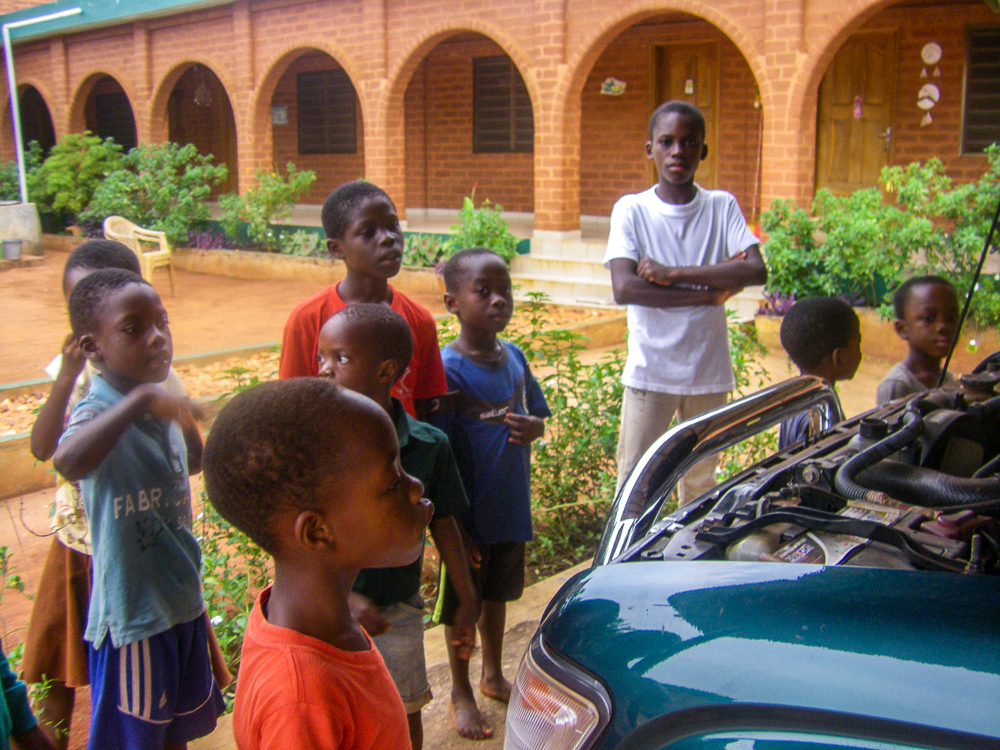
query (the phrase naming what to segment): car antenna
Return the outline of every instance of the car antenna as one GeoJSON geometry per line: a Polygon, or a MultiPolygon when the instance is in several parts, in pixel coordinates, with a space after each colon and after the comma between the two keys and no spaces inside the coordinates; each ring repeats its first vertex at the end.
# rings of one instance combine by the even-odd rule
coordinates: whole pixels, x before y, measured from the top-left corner
{"type": "Polygon", "coordinates": [[[979,278],[991,245],[994,234],[1000,219],[1000,196],[998,196],[997,209],[993,218],[979,262],[969,287],[961,315],[952,340],[937,386],[940,388],[944,383],[953,354],[959,340],[979,278]]]}

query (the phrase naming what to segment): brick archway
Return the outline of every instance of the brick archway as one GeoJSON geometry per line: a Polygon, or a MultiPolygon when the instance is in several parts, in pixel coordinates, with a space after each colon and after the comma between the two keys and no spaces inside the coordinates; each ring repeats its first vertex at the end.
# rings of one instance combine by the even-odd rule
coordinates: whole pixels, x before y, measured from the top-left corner
{"type": "Polygon", "coordinates": [[[399,56],[398,61],[390,70],[384,94],[380,99],[377,117],[370,121],[373,142],[384,144],[379,151],[369,151],[366,163],[369,176],[384,188],[392,197],[401,213],[405,214],[406,173],[405,164],[400,170],[397,156],[406,152],[406,141],[404,129],[404,98],[414,72],[439,44],[458,34],[469,32],[480,35],[499,47],[511,60],[523,79],[531,101],[536,145],[538,137],[539,112],[544,105],[538,89],[535,69],[529,56],[518,42],[497,25],[477,19],[466,18],[458,22],[446,22],[429,26],[422,30],[399,56]]]}
{"type": "Polygon", "coordinates": [[[65,132],[73,133],[82,132],[86,129],[85,109],[87,101],[95,85],[102,79],[106,77],[113,79],[123,90],[128,100],[135,121],[137,142],[148,140],[148,135],[144,130],[144,120],[138,116],[135,105],[137,101],[134,86],[129,78],[120,71],[114,68],[105,68],[100,70],[90,72],[84,76],[76,87],[66,114],[66,125],[65,132]]]}
{"type": "MultiPolygon", "coordinates": [[[[236,89],[234,82],[223,64],[209,56],[201,55],[191,55],[166,65],[167,72],[154,87],[149,108],[147,129],[152,142],[161,142],[167,140],[167,120],[166,115],[167,103],[171,93],[182,76],[192,67],[197,64],[205,67],[218,79],[228,98],[231,109],[236,89]]],[[[236,129],[239,131],[239,122],[236,129]]]]}
{"type": "MultiPolygon", "coordinates": [[[[366,130],[371,111],[377,108],[368,94],[359,64],[338,45],[317,41],[309,44],[289,46],[261,64],[263,72],[250,95],[250,108],[246,116],[243,136],[240,140],[239,163],[242,176],[251,176],[256,170],[269,168],[273,161],[274,135],[271,119],[271,103],[281,78],[298,59],[308,54],[318,52],[327,56],[343,69],[354,87],[361,110],[361,118],[366,130]]],[[[246,186],[247,182],[244,178],[240,184],[246,186]]]]}

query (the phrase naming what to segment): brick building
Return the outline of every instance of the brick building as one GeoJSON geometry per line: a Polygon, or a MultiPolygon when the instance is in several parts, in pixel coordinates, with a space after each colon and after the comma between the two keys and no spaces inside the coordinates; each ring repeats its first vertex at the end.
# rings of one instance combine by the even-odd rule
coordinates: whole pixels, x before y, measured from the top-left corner
{"type": "MultiPolygon", "coordinates": [[[[710,158],[699,173],[699,182],[735,192],[748,216],[778,196],[808,201],[818,185],[842,191],[873,184],[880,166],[939,156],[956,179],[973,179],[985,168],[982,145],[1000,138],[1000,19],[982,0],[838,0],[479,0],[130,0],[126,3],[89,0],[78,16],[11,31],[25,132],[44,141],[87,129],[131,145],[138,141],[192,142],[231,167],[229,190],[246,186],[256,168],[289,162],[316,171],[315,202],[339,182],[364,175],[387,189],[401,210],[454,209],[471,189],[515,212],[532,212],[537,239],[578,237],[581,216],[606,217],[618,196],[651,185],[653,173],[642,151],[650,110],[667,97],[695,100],[708,114],[710,158]]],[[[72,7],[76,2],[38,3],[0,0],[0,23],[72,7]]],[[[9,107],[4,105],[2,156],[13,154],[9,107]]]]}

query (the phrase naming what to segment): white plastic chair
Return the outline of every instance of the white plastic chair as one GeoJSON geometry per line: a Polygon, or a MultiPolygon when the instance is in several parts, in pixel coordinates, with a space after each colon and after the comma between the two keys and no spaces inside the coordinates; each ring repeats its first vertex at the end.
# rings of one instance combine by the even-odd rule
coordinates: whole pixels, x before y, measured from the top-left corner
{"type": "Polygon", "coordinates": [[[171,257],[172,251],[168,243],[164,232],[145,229],[120,216],[108,216],[103,223],[104,236],[108,239],[119,241],[131,248],[139,259],[142,277],[151,284],[154,268],[165,267],[168,271],[171,294],[174,295],[174,283],[172,274],[171,257]],[[144,249],[151,245],[156,249],[144,249]]]}

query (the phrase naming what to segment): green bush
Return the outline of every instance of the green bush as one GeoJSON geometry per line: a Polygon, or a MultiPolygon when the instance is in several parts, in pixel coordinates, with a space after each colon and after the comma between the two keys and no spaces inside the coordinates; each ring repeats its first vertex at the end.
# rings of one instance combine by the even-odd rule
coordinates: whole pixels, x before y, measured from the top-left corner
{"type": "Polygon", "coordinates": [[[472,247],[483,247],[493,250],[508,262],[516,256],[518,240],[510,231],[507,223],[502,217],[503,208],[500,204],[491,205],[490,200],[484,200],[478,209],[475,205],[475,187],[471,195],[466,197],[458,215],[458,224],[451,226],[452,237],[445,243],[448,257],[461,249],[472,247]]]}
{"type": "Polygon", "coordinates": [[[19,179],[16,161],[4,161],[0,163],[0,200],[7,201],[16,200],[20,200],[20,194],[19,179]]]}
{"type": "Polygon", "coordinates": [[[327,257],[326,239],[318,233],[298,228],[295,232],[283,232],[279,234],[278,240],[281,254],[302,257],[327,257]]]}
{"type": "MultiPolygon", "coordinates": [[[[103,140],[88,132],[68,134],[53,146],[48,156],[37,167],[27,171],[26,180],[30,198],[41,211],[79,214],[87,208],[99,186],[122,165],[121,147],[110,138],[103,140]]],[[[42,150],[34,142],[28,152],[36,162],[40,160],[42,150]]],[[[26,155],[26,170],[30,160],[26,155]]]]}
{"type": "Polygon", "coordinates": [[[403,259],[403,265],[422,267],[433,267],[447,255],[447,247],[443,242],[433,235],[414,235],[407,235],[404,242],[403,259]]]}
{"type": "Polygon", "coordinates": [[[169,142],[161,144],[140,144],[121,159],[121,168],[111,173],[96,190],[86,211],[80,214],[80,220],[101,224],[108,216],[119,215],[145,228],[164,231],[172,244],[182,244],[187,241],[189,231],[196,223],[210,219],[206,204],[213,187],[226,178],[226,166],[213,164],[214,157],[200,155],[193,143],[182,146],[169,142]]]}
{"type": "MultiPolygon", "coordinates": [[[[876,306],[887,302],[877,282],[881,279],[890,292],[903,280],[911,275],[940,274],[952,280],[962,293],[968,288],[992,219],[1000,184],[1000,149],[995,145],[987,149],[989,167],[978,182],[954,187],[940,160],[883,168],[878,187],[858,191],[842,198],[820,189],[809,213],[788,201],[776,200],[762,218],[762,225],[769,237],[764,247],[769,269],[767,290],[802,297],[843,293],[876,306]]],[[[1000,323],[1000,285],[995,277],[983,277],[972,311],[979,323],[993,325],[1000,323]]]]}
{"type": "Polygon", "coordinates": [[[257,169],[255,176],[257,185],[245,191],[243,195],[229,194],[221,196],[219,202],[222,209],[221,223],[228,236],[237,239],[243,222],[247,225],[247,234],[252,241],[269,252],[281,252],[281,241],[271,226],[274,221],[287,218],[296,202],[308,193],[316,177],[315,172],[310,170],[297,170],[293,163],[287,163],[287,179],[276,170],[268,171],[257,169]]]}

